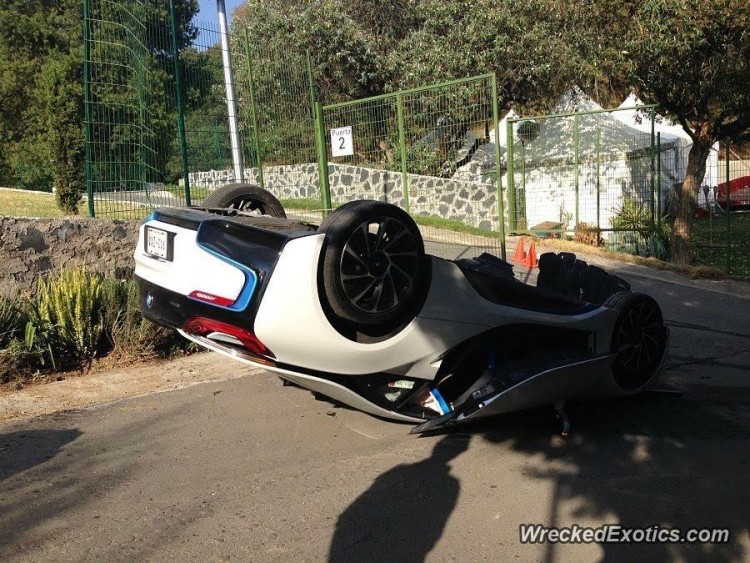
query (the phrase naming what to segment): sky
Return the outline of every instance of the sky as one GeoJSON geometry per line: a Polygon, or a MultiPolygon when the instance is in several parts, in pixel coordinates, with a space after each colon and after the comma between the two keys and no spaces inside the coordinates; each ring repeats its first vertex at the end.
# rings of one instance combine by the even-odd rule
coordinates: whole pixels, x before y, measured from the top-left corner
{"type": "MultiPolygon", "coordinates": [[[[196,17],[197,22],[209,22],[213,24],[217,24],[216,0],[199,0],[200,11],[196,17]]],[[[237,6],[244,3],[244,0],[225,0],[226,11],[231,23],[231,15],[237,6]]]]}

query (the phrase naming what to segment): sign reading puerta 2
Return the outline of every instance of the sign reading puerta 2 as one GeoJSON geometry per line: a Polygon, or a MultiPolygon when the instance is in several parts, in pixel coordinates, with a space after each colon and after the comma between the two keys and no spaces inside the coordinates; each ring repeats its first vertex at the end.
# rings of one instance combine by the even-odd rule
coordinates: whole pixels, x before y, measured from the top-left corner
{"type": "Polygon", "coordinates": [[[332,157],[346,156],[354,155],[353,146],[352,126],[346,126],[348,127],[335,128],[330,130],[332,153],[332,157]]]}

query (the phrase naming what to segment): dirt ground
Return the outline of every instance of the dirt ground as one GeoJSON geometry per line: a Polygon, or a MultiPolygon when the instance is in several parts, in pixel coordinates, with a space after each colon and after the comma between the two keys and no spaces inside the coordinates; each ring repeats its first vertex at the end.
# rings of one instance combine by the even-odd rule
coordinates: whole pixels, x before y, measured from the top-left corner
{"type": "Polygon", "coordinates": [[[235,379],[260,371],[219,357],[215,354],[200,353],[170,361],[160,361],[67,378],[61,381],[28,386],[20,390],[8,389],[0,393],[0,420],[24,419],[63,411],[83,409],[95,404],[107,404],[115,401],[185,388],[202,383],[235,379]],[[217,369],[217,365],[222,365],[227,362],[229,369],[217,369]]]}

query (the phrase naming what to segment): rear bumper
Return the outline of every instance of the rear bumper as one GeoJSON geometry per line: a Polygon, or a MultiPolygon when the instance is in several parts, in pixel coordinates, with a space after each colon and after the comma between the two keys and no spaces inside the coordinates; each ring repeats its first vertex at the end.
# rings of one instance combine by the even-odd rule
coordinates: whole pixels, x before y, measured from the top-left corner
{"type": "Polygon", "coordinates": [[[182,329],[188,319],[196,317],[206,317],[229,323],[252,332],[256,310],[249,310],[240,313],[216,307],[210,304],[201,302],[148,281],[136,275],[135,280],[138,287],[140,299],[139,305],[144,317],[153,322],[174,329],[182,329]]]}

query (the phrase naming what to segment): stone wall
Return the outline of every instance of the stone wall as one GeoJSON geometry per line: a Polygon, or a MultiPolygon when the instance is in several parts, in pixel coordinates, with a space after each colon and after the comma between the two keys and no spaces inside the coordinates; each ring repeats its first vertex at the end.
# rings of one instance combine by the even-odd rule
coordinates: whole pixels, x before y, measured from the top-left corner
{"type": "MultiPolygon", "coordinates": [[[[496,188],[493,174],[486,173],[483,169],[464,173],[453,178],[445,178],[408,174],[410,212],[419,215],[431,215],[460,222],[479,228],[497,230],[499,226],[496,188]]],[[[356,199],[375,199],[404,206],[403,179],[401,172],[329,163],[329,180],[332,203],[339,204],[356,199]]],[[[266,167],[262,170],[266,188],[280,199],[320,198],[318,171],[316,163],[266,167]]],[[[233,173],[230,169],[190,173],[190,185],[214,189],[234,181],[233,173]]],[[[259,183],[258,169],[248,168],[245,172],[246,182],[259,183]]]]}
{"type": "Polygon", "coordinates": [[[136,243],[140,221],[128,221],[93,219],[76,217],[57,219],[37,219],[0,217],[0,293],[7,295],[32,288],[36,277],[47,272],[85,263],[90,269],[114,276],[130,275],[134,267],[133,255],[136,243]]]}

